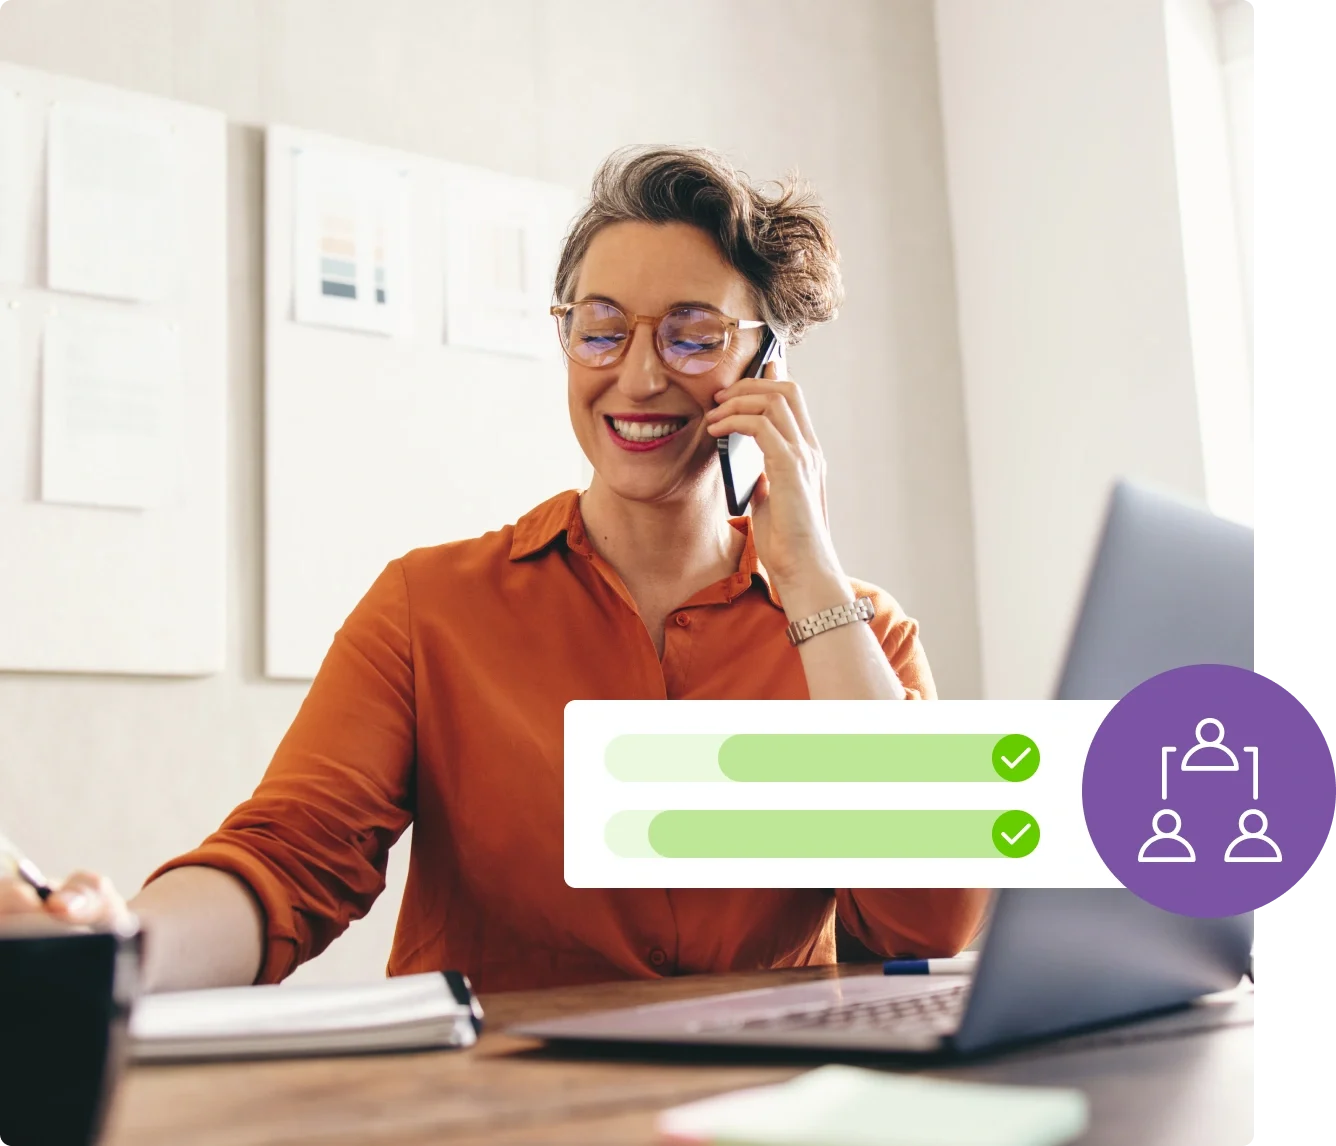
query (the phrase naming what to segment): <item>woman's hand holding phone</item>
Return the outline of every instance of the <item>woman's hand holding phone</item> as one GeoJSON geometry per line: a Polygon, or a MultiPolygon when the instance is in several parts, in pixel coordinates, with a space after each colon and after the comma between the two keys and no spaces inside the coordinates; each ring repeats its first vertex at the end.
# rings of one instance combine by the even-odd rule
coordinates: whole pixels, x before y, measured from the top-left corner
{"type": "MultiPolygon", "coordinates": [[[[718,406],[706,415],[707,430],[716,437],[738,432],[754,439],[764,454],[764,470],[751,500],[754,536],[758,557],[785,600],[810,588],[814,596],[827,595],[839,584],[840,601],[849,595],[849,584],[843,573],[829,533],[826,506],[826,464],[799,385],[781,374],[782,357],[766,365],[761,378],[742,378],[715,395],[718,406]]],[[[824,608],[839,602],[831,599],[819,607],[824,608]]]]}

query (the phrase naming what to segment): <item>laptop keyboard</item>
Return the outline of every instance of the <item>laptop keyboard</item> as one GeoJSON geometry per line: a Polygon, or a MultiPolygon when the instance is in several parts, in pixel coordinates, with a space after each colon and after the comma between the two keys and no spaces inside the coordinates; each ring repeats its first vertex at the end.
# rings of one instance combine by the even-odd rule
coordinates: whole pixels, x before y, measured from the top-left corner
{"type": "Polygon", "coordinates": [[[937,1035],[949,1035],[957,1029],[967,994],[968,982],[961,982],[944,988],[900,997],[859,1001],[756,1016],[748,1019],[709,1025],[708,1030],[719,1032],[767,1032],[823,1030],[844,1032],[886,1030],[905,1032],[912,1030],[937,1035]]]}

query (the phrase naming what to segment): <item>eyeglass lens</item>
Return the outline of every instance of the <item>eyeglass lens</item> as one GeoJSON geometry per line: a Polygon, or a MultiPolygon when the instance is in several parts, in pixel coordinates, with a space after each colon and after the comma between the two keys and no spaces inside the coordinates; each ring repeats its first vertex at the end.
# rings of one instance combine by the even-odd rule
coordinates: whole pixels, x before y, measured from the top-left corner
{"type": "MultiPolygon", "coordinates": [[[[705,309],[686,307],[671,311],[659,321],[655,331],[655,345],[660,358],[669,369],[685,374],[701,374],[713,369],[722,359],[728,340],[728,328],[719,315],[705,309]]],[[[611,304],[595,301],[575,303],[560,320],[561,340],[566,353],[582,365],[599,367],[613,364],[624,354],[631,335],[631,322],[623,312],[611,304]]]]}

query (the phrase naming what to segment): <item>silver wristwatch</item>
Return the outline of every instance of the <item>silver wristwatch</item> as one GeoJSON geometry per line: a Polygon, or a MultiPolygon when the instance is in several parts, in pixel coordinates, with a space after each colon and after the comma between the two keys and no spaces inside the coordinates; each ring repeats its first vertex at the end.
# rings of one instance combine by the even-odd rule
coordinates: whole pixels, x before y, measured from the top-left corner
{"type": "Polygon", "coordinates": [[[871,621],[875,614],[875,607],[870,597],[858,597],[852,604],[840,604],[789,624],[785,632],[794,646],[822,632],[858,621],[871,621]]]}

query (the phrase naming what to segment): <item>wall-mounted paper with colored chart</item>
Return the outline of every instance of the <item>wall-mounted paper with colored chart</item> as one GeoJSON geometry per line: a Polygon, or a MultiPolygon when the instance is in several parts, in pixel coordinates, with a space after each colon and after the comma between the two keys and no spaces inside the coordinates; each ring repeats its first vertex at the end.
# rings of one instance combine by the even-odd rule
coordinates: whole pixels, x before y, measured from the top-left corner
{"type": "Polygon", "coordinates": [[[548,311],[561,237],[575,205],[575,197],[561,188],[491,173],[458,168],[449,172],[445,185],[445,236],[446,340],[449,345],[536,358],[559,357],[553,323],[548,311]]]}
{"type": "Polygon", "coordinates": [[[41,491],[42,501],[103,507],[152,508],[167,505],[174,499],[184,425],[177,333],[173,325],[156,316],[130,311],[122,314],[60,311],[48,318],[44,337],[41,430],[41,491]]]}
{"type": "Polygon", "coordinates": [[[57,101],[49,112],[47,253],[49,286],[53,289],[139,301],[163,301],[175,294],[179,281],[179,150],[170,124],[158,119],[97,106],[57,101]]]}
{"type": "Polygon", "coordinates": [[[294,321],[402,337],[412,330],[408,244],[410,179],[408,173],[384,162],[351,154],[304,148],[294,152],[293,237],[294,321]]]}

